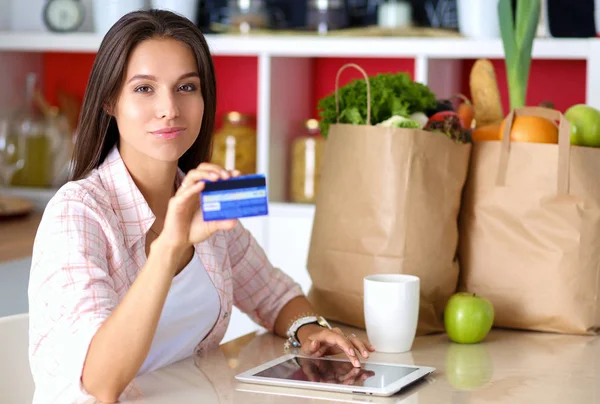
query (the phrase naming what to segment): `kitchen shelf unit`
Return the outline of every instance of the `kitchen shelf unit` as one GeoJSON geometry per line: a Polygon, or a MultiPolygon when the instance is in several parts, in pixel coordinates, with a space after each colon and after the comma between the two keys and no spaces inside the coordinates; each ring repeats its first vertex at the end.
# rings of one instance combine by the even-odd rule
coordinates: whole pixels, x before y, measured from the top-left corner
{"type": "MultiPolygon", "coordinates": [[[[347,58],[414,59],[413,79],[428,85],[440,98],[459,91],[460,61],[467,59],[487,58],[503,59],[503,48],[500,40],[475,40],[454,37],[442,38],[343,37],[337,36],[321,37],[305,35],[289,36],[271,36],[207,35],[209,46],[214,56],[252,56],[257,58],[257,114],[258,152],[257,171],[268,174],[270,200],[284,203],[287,199],[287,180],[288,144],[292,132],[297,131],[299,122],[314,115],[314,106],[311,102],[311,87],[307,84],[313,81],[311,63],[314,58],[347,58]]],[[[53,52],[96,53],[103,37],[92,33],[65,34],[0,32],[0,68],[19,71],[28,63],[35,69],[36,55],[53,52]]],[[[587,63],[586,92],[586,103],[600,108],[600,39],[550,39],[536,39],[533,50],[533,59],[560,60],[581,60],[587,63]]]]}
{"type": "MultiPolygon", "coordinates": [[[[414,79],[427,85],[441,98],[461,91],[462,60],[480,58],[503,59],[503,48],[500,40],[474,40],[463,38],[433,38],[321,37],[304,35],[290,36],[262,36],[206,35],[213,56],[255,57],[257,61],[257,171],[267,174],[271,204],[269,217],[248,219],[243,221],[267,253],[271,261],[299,282],[306,292],[310,286],[310,279],[306,270],[306,263],[315,206],[287,203],[289,141],[298,130],[298,123],[315,115],[314,95],[310,84],[315,80],[313,65],[314,60],[320,58],[355,60],[360,64],[362,59],[410,60],[413,65],[412,74],[414,79]]],[[[50,53],[96,53],[103,37],[90,33],[65,34],[0,32],[0,105],[20,99],[21,84],[14,81],[14,77],[23,77],[25,71],[42,71],[42,55],[50,53]]],[[[573,60],[584,61],[586,65],[585,90],[585,102],[600,109],[600,39],[557,39],[535,39],[532,58],[546,60],[573,60]]],[[[236,311],[232,319],[232,327],[226,336],[227,340],[252,330],[254,326],[247,318],[236,311]]],[[[356,77],[356,73],[345,72],[343,76],[356,77]]],[[[20,194],[19,188],[9,192],[20,194]]]]}

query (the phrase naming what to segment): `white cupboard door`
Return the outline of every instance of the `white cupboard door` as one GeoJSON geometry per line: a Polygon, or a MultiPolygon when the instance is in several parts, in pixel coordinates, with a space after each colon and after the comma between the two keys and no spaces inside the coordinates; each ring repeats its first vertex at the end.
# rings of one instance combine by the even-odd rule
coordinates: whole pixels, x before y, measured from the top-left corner
{"type": "Polygon", "coordinates": [[[268,240],[268,256],[272,264],[293,278],[301,286],[304,293],[308,293],[312,282],[308,273],[306,264],[307,260],[313,221],[312,215],[298,215],[282,216],[272,215],[269,217],[267,234],[268,240]]]}
{"type": "MultiPolygon", "coordinates": [[[[263,328],[257,324],[241,311],[234,306],[232,310],[229,326],[221,343],[225,343],[255,331],[259,330],[263,330],[263,328]]],[[[267,224],[267,219],[264,217],[251,217],[249,218],[243,218],[239,220],[245,228],[250,232],[260,246],[264,249],[266,248],[265,241],[265,228],[267,224]]]]}

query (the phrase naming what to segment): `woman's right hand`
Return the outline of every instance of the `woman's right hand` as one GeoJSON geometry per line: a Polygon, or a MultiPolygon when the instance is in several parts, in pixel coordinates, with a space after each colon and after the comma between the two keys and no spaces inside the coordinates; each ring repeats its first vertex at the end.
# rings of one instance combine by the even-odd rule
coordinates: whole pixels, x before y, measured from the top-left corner
{"type": "Polygon", "coordinates": [[[235,226],[236,220],[211,221],[204,222],[200,205],[200,195],[205,186],[205,181],[212,181],[239,176],[238,170],[228,171],[214,164],[208,163],[202,163],[195,169],[190,170],[183,180],[181,185],[174,195],[170,200],[162,232],[157,240],[176,249],[184,249],[194,244],[199,243],[207,239],[218,230],[230,230],[235,226]]]}

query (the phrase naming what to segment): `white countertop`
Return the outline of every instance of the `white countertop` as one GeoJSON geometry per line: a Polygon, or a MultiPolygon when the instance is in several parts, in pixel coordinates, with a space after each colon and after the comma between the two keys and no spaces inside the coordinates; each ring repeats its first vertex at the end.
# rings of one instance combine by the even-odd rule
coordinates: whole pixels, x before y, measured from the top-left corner
{"type": "Polygon", "coordinates": [[[445,334],[417,338],[412,351],[404,354],[386,354],[374,353],[370,359],[374,361],[434,366],[438,369],[432,376],[403,393],[387,398],[251,385],[235,382],[234,375],[282,355],[283,340],[270,334],[254,334],[237,339],[202,357],[189,359],[138,378],[127,393],[126,403],[204,403],[237,404],[280,403],[291,404],[326,401],[341,402],[403,403],[407,404],[460,403],[478,404],[491,403],[522,403],[571,404],[600,402],[600,338],[497,330],[493,330],[484,343],[473,345],[459,345],[449,342],[445,334]]]}

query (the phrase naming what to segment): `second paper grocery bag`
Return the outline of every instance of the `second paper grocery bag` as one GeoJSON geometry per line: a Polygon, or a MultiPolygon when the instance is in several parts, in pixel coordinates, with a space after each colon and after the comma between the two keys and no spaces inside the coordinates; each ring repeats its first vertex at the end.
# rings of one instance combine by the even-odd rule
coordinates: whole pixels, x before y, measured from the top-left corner
{"type": "Polygon", "coordinates": [[[502,141],[478,142],[474,144],[468,182],[466,186],[460,221],[461,235],[460,242],[461,282],[460,289],[479,294],[489,299],[495,307],[495,325],[501,327],[576,334],[594,333],[600,326],[600,183],[600,148],[570,146],[570,124],[560,112],[543,108],[518,108],[507,117],[502,141]],[[510,132],[513,121],[522,116],[533,116],[559,122],[559,144],[510,142],[510,132]]]}
{"type": "MultiPolygon", "coordinates": [[[[316,208],[307,266],[313,283],[308,297],[319,312],[332,320],[361,328],[365,326],[363,311],[363,277],[372,274],[410,274],[421,278],[421,289],[418,334],[443,331],[442,313],[447,300],[456,291],[459,270],[456,255],[458,239],[457,219],[470,156],[470,143],[460,143],[442,134],[424,130],[399,128],[370,125],[370,96],[367,74],[361,69],[367,83],[367,125],[331,124],[321,168],[320,190],[316,200],[316,208]]],[[[351,65],[345,65],[338,72],[338,80],[342,70],[351,65]]]]}

